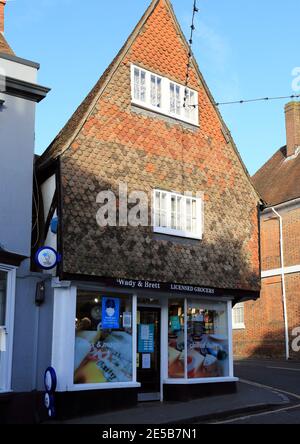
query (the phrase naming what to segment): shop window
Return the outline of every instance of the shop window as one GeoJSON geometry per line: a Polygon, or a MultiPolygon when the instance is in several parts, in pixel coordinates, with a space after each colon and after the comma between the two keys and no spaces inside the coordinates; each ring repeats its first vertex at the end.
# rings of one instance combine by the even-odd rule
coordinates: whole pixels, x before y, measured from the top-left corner
{"type": "Polygon", "coordinates": [[[78,290],[77,295],[75,332],[74,384],[83,384],[132,382],[133,378],[133,369],[132,365],[133,355],[132,324],[132,297],[130,296],[100,294],[97,292],[78,290]]]}
{"type": "Polygon", "coordinates": [[[168,372],[169,378],[175,379],[178,378],[185,378],[185,340],[184,317],[184,299],[173,299],[169,301],[169,311],[168,334],[168,372]]]}
{"type": "Polygon", "coordinates": [[[154,190],[154,231],[158,233],[182,237],[197,239],[202,239],[202,199],[159,190],[154,190]]]}
{"type": "Polygon", "coordinates": [[[227,303],[196,300],[187,300],[186,317],[185,314],[185,299],[172,299],[169,301],[168,360],[168,377],[171,379],[195,379],[228,377],[230,373],[230,363],[229,348],[227,303]]]}
{"type": "Polygon", "coordinates": [[[227,303],[213,303],[194,300],[189,300],[187,312],[187,367],[188,378],[212,378],[229,376],[229,361],[228,338],[227,303]]]}
{"type": "Polygon", "coordinates": [[[235,305],[232,311],[232,316],[233,324],[232,322],[233,329],[245,329],[244,309],[244,303],[239,303],[235,305]]]}

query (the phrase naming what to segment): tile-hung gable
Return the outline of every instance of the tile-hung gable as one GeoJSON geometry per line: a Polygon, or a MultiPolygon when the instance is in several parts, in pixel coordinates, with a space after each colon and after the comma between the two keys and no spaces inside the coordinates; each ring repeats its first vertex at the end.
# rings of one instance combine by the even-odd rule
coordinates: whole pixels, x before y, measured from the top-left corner
{"type": "Polygon", "coordinates": [[[174,84],[184,85],[186,73],[187,45],[178,29],[168,2],[152,2],[146,14],[117,58],[42,157],[39,162],[41,166],[60,155],[62,186],[62,216],[65,229],[63,239],[63,273],[123,277],[139,278],[141,274],[148,279],[198,283],[200,277],[207,285],[254,290],[259,289],[257,278],[258,264],[256,210],[257,197],[244,167],[217,111],[213,105],[213,101],[195,63],[190,73],[190,89],[197,92],[199,106],[197,111],[200,128],[179,123],[178,119],[166,118],[158,113],[135,106],[131,90],[131,68],[136,65],[174,81],[174,84]],[[185,254],[178,253],[178,246],[168,239],[160,241],[158,250],[154,247],[151,227],[137,230],[119,228],[112,230],[108,229],[106,234],[100,231],[95,218],[98,208],[96,197],[98,192],[108,187],[117,190],[120,179],[128,182],[129,188],[145,190],[151,196],[153,189],[158,188],[181,193],[187,190],[204,192],[205,214],[205,232],[202,245],[189,245],[187,250],[192,251],[193,259],[192,264],[185,254]],[[113,238],[119,254],[111,250],[108,240],[113,238]],[[131,250],[138,253],[127,257],[127,249],[120,246],[130,245],[131,250]],[[159,263],[164,257],[163,266],[156,267],[155,257],[159,263]],[[174,272],[174,258],[181,266],[174,272]],[[77,245],[77,255],[73,254],[73,245],[77,245]],[[214,263],[209,266],[206,258],[210,258],[214,263]],[[145,263],[139,260],[142,255],[145,263]]]}
{"type": "MultiPolygon", "coordinates": [[[[168,0],[154,0],[113,62],[38,162],[39,180],[49,203],[48,183],[52,188],[52,213],[59,218],[57,238],[47,234],[40,244],[52,242],[63,257],[56,274],[69,289],[56,288],[54,295],[56,315],[54,329],[67,324],[73,331],[63,349],[71,349],[66,363],[52,362],[60,368],[60,390],[70,387],[74,390],[109,388],[135,390],[159,394],[159,399],[172,399],[181,392],[173,389],[175,383],[181,387],[192,382],[192,390],[184,391],[189,397],[201,392],[194,383],[211,382],[234,383],[230,334],[232,301],[259,297],[260,288],[258,234],[258,196],[227,129],[193,57],[187,93],[187,109],[182,106],[189,48],[168,0]],[[68,366],[74,365],[74,321],[71,314],[76,312],[76,329],[83,323],[98,332],[107,331],[107,313],[113,314],[114,325],[121,327],[112,331],[115,341],[122,339],[126,356],[120,358],[122,371],[118,371],[109,363],[100,359],[101,377],[92,365],[82,371],[78,345],[90,334],[83,335],[76,330],[76,366],[73,380],[68,366]],[[100,208],[99,192],[109,190],[117,196],[117,220],[122,212],[122,197],[119,190],[125,183],[127,195],[137,191],[145,192],[149,203],[148,220],[140,226],[118,226],[99,227],[96,217],[100,208]],[[187,351],[188,336],[195,326],[195,340],[202,343],[203,355],[196,350],[187,351]],[[59,292],[69,295],[67,311],[59,292]],[[93,326],[90,313],[99,322],[93,326]],[[186,325],[188,319],[196,324],[186,325]],[[158,343],[159,334],[163,341],[158,343]]],[[[56,339],[53,356],[60,356],[62,344],[56,339]]],[[[121,393],[120,402],[126,398],[121,393]]]]}

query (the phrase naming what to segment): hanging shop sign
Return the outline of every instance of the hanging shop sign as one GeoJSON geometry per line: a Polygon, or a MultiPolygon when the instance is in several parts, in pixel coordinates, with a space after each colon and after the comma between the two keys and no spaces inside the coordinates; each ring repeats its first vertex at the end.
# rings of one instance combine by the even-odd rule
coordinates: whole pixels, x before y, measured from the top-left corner
{"type": "Polygon", "coordinates": [[[120,313],[120,300],[117,298],[102,297],[102,329],[119,329],[120,313]]]}
{"type": "Polygon", "coordinates": [[[61,258],[61,257],[52,247],[44,246],[37,251],[35,255],[35,263],[42,269],[46,270],[50,270],[56,267],[56,265],[60,262],[61,258]]]}

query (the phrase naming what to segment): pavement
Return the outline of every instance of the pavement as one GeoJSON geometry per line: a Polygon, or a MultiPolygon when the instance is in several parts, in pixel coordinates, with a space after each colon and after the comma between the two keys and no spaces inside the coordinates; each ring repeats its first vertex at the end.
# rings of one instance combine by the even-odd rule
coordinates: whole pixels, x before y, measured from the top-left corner
{"type": "Polygon", "coordinates": [[[278,392],[244,382],[238,382],[238,393],[226,395],[215,396],[194,400],[187,402],[164,402],[166,403],[154,402],[141,403],[134,407],[129,409],[78,418],[62,421],[50,421],[54,424],[128,424],[154,424],[158,425],[171,424],[189,424],[202,423],[224,419],[230,417],[257,412],[269,411],[275,409],[285,408],[289,402],[289,397],[278,392]]]}
{"type": "Polygon", "coordinates": [[[235,374],[243,380],[247,380],[247,383],[257,387],[263,388],[280,393],[289,399],[289,404],[283,406],[266,410],[262,412],[253,412],[249,414],[235,415],[235,417],[221,420],[214,420],[213,423],[218,424],[250,424],[254,425],[259,424],[300,424],[300,362],[271,360],[246,360],[235,362],[235,374]]]}

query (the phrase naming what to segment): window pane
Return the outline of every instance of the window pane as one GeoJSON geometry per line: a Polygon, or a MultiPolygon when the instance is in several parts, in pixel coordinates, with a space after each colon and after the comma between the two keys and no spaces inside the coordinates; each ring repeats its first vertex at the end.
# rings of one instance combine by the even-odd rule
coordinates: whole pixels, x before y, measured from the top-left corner
{"type": "Polygon", "coordinates": [[[177,196],[177,209],[176,207],[177,213],[177,230],[182,230],[184,229],[183,225],[182,202],[182,198],[179,196],[177,196]]]}
{"type": "Polygon", "coordinates": [[[160,214],[160,219],[161,223],[160,226],[163,227],[167,227],[167,193],[161,193],[160,214]]]}
{"type": "Polygon", "coordinates": [[[169,318],[168,335],[168,372],[169,378],[185,378],[185,361],[184,328],[184,299],[173,299],[169,301],[169,318]]]}
{"type": "Polygon", "coordinates": [[[188,378],[200,378],[223,377],[229,375],[228,329],[227,308],[227,303],[212,303],[203,301],[189,300],[188,303],[187,323],[188,333],[188,378]]]}
{"type": "Polygon", "coordinates": [[[170,83],[170,111],[171,113],[175,113],[175,106],[176,108],[175,99],[175,85],[172,83],[170,83]]]}
{"type": "Polygon", "coordinates": [[[188,119],[193,120],[195,120],[196,116],[197,108],[194,106],[197,106],[196,100],[196,96],[195,92],[187,88],[186,87],[185,92],[186,96],[185,115],[188,119]]]}
{"type": "Polygon", "coordinates": [[[76,311],[75,336],[74,384],[79,384],[121,382],[125,382],[132,381],[133,376],[132,369],[132,307],[131,296],[110,295],[102,295],[97,292],[78,290],[76,311]]]}
{"type": "Polygon", "coordinates": [[[179,115],[181,114],[181,110],[180,95],[180,88],[177,84],[176,89],[176,114],[179,115]]]}
{"type": "Polygon", "coordinates": [[[2,271],[0,271],[0,326],[4,326],[6,321],[5,320],[6,300],[7,277],[7,273],[2,271]]]}
{"type": "Polygon", "coordinates": [[[161,79],[158,77],[154,75],[151,75],[151,105],[157,107],[161,107],[161,79]]]}
{"type": "Polygon", "coordinates": [[[186,199],[186,230],[190,232],[192,231],[192,208],[191,199],[186,199]]]}
{"type": "Polygon", "coordinates": [[[176,198],[177,197],[173,196],[171,198],[171,228],[175,230],[177,226],[176,225],[176,198]]]}
{"type": "Polygon", "coordinates": [[[157,227],[161,226],[160,225],[160,192],[155,192],[155,220],[154,225],[157,227]]]}
{"type": "Polygon", "coordinates": [[[134,98],[138,100],[140,99],[140,70],[136,68],[134,70],[134,98]]]}
{"type": "Polygon", "coordinates": [[[175,114],[180,115],[181,113],[180,93],[180,86],[178,85],[173,84],[175,83],[170,82],[170,112],[175,114]]]}
{"type": "Polygon", "coordinates": [[[144,102],[146,101],[146,73],[145,71],[141,71],[141,87],[140,96],[140,100],[144,102]]]}

